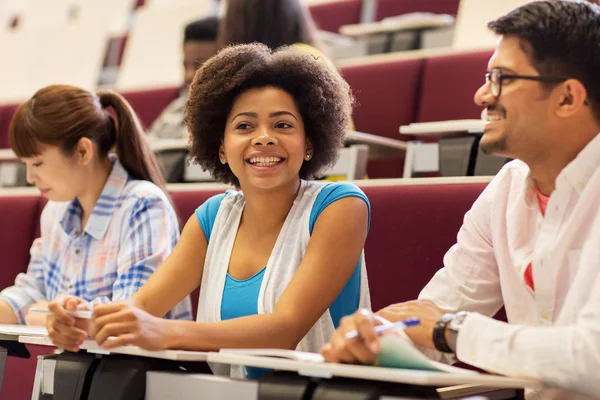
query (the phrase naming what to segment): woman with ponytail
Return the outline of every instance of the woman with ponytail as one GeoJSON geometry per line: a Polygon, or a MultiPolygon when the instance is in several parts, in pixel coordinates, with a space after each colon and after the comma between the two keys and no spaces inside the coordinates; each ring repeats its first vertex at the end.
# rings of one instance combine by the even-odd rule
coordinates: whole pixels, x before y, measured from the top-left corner
{"type": "MultiPolygon", "coordinates": [[[[94,304],[128,299],[138,290],[170,253],[179,238],[179,228],[176,214],[165,190],[165,182],[155,158],[145,139],[140,123],[131,107],[122,96],[111,91],[93,93],[72,86],[54,85],[43,88],[17,109],[9,128],[10,147],[26,165],[28,182],[36,186],[49,201],[41,214],[41,237],[35,240],[31,249],[31,257],[27,272],[18,275],[14,285],[0,292],[0,323],[45,324],[44,314],[27,312],[33,306],[46,306],[51,300],[73,296],[94,304]]],[[[69,318],[62,307],[54,307],[55,313],[50,319],[62,317],[71,334],[87,338],[86,322],[69,318]]],[[[184,298],[166,315],[170,318],[191,319],[190,298],[184,298]]]]}

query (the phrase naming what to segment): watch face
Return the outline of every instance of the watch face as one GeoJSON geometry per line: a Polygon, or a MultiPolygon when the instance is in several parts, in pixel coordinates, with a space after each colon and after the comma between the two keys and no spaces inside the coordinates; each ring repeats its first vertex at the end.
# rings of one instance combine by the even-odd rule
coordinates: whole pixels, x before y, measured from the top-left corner
{"type": "Polygon", "coordinates": [[[454,317],[449,323],[449,328],[453,330],[458,331],[459,327],[463,323],[465,319],[468,314],[467,312],[462,311],[458,313],[454,315],[454,317]]]}
{"type": "Polygon", "coordinates": [[[455,314],[449,313],[445,313],[441,318],[442,321],[445,322],[450,322],[455,318],[455,314]]]}

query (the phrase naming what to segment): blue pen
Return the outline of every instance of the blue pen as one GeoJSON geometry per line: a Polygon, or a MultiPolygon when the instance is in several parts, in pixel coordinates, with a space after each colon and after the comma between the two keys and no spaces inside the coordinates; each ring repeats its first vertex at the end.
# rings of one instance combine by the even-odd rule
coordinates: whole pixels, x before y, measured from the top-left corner
{"type": "MultiPolygon", "coordinates": [[[[409,327],[416,326],[420,324],[420,319],[416,318],[409,318],[409,319],[391,324],[383,325],[379,325],[374,328],[375,331],[378,336],[390,330],[404,329],[409,327]]],[[[359,337],[359,332],[355,330],[349,332],[345,334],[346,339],[353,339],[359,337]]]]}

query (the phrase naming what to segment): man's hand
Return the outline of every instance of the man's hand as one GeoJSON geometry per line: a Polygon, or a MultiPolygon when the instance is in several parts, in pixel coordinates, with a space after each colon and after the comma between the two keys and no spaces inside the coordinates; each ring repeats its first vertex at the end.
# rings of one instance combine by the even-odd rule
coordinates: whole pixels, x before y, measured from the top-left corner
{"type": "Polygon", "coordinates": [[[391,305],[377,312],[376,314],[392,322],[402,321],[412,317],[420,318],[420,324],[416,326],[405,329],[405,333],[414,343],[431,349],[435,349],[433,342],[433,328],[445,312],[438,307],[433,302],[426,300],[417,300],[391,305]]]}
{"type": "Polygon", "coordinates": [[[435,325],[445,312],[428,300],[417,300],[391,305],[377,312],[375,317],[367,310],[361,310],[350,316],[344,317],[341,321],[340,325],[328,343],[322,347],[320,352],[328,362],[358,363],[373,364],[377,360],[376,356],[380,349],[380,341],[373,327],[380,324],[376,317],[380,317],[393,323],[416,317],[421,321],[419,325],[407,328],[404,331],[415,343],[428,348],[435,349],[433,342],[433,329],[435,325]],[[359,337],[352,339],[346,339],[345,334],[354,330],[359,331],[359,337]]]}
{"type": "Polygon", "coordinates": [[[380,324],[369,310],[364,309],[358,311],[353,315],[342,318],[340,325],[328,343],[321,348],[320,352],[328,362],[358,363],[369,364],[373,364],[377,362],[376,355],[380,349],[379,339],[374,329],[375,326],[380,324]],[[345,335],[349,332],[354,330],[358,331],[359,336],[353,339],[347,339],[345,335]]]}

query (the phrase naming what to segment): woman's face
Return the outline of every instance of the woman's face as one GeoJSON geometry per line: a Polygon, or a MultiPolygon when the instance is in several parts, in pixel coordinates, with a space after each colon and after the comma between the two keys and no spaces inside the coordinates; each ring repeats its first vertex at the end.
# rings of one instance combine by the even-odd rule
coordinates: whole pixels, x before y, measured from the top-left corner
{"type": "Polygon", "coordinates": [[[242,93],[234,102],[226,123],[223,142],[219,154],[222,161],[228,163],[233,173],[238,179],[242,188],[246,186],[264,189],[272,189],[289,184],[294,184],[298,181],[300,168],[307,157],[312,157],[312,146],[306,138],[303,120],[292,96],[284,90],[274,87],[268,87],[250,89],[242,93]]]}
{"type": "Polygon", "coordinates": [[[57,146],[45,145],[42,149],[41,154],[34,156],[20,159],[25,163],[27,171],[27,181],[38,188],[42,195],[53,201],[71,201],[79,195],[80,188],[84,186],[85,174],[73,157],[66,156],[57,146]]]}

